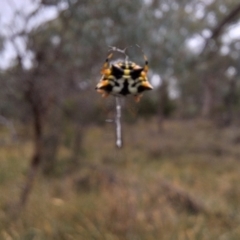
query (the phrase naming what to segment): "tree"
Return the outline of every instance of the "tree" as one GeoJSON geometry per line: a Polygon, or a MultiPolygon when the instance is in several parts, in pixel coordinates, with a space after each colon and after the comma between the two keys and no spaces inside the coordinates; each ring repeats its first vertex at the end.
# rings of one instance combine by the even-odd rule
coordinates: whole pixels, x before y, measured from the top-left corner
{"type": "MultiPolygon", "coordinates": [[[[41,1],[29,14],[15,12],[24,22],[22,29],[14,29],[13,33],[5,37],[5,41],[10,41],[15,48],[16,56],[12,65],[2,73],[0,95],[3,100],[0,104],[1,115],[21,121],[31,122],[35,133],[35,152],[32,158],[29,173],[29,179],[33,179],[37,170],[41,169],[46,174],[53,172],[57,159],[58,147],[62,140],[68,138],[67,132],[70,127],[72,133],[69,146],[73,149],[72,159],[75,164],[79,162],[79,151],[82,137],[86,128],[91,125],[104,119],[101,102],[98,95],[94,91],[94,87],[100,76],[99,72],[107,54],[108,46],[115,46],[122,48],[139,44],[149,59],[150,67],[150,78],[155,75],[164,80],[163,84],[148,96],[148,104],[156,110],[151,111],[153,115],[158,113],[165,114],[171,103],[170,95],[175,89],[175,97],[174,101],[180,116],[218,115],[223,115],[227,113],[230,119],[239,111],[235,109],[239,102],[239,53],[239,39],[233,40],[227,45],[221,37],[238,21],[238,14],[239,4],[237,0],[227,1],[173,1],[161,0],[145,1],[137,0],[133,1],[107,0],[100,4],[98,0],[88,1],[79,1],[71,0],[53,1],[41,1]],[[30,21],[43,10],[43,6],[55,6],[59,11],[56,19],[41,24],[34,28],[27,27],[30,21]],[[193,40],[203,43],[194,49],[188,43],[193,40]],[[23,52],[17,43],[20,39],[24,44],[23,52]],[[227,52],[222,50],[227,47],[227,52]],[[200,51],[201,45],[204,50],[200,51]]],[[[143,60],[141,51],[137,48],[129,47],[127,51],[130,59],[142,65],[143,60]]],[[[22,204],[26,202],[27,196],[31,186],[32,180],[28,180],[22,199],[22,204]]],[[[140,110],[140,113],[147,115],[149,111],[140,110]]]]}

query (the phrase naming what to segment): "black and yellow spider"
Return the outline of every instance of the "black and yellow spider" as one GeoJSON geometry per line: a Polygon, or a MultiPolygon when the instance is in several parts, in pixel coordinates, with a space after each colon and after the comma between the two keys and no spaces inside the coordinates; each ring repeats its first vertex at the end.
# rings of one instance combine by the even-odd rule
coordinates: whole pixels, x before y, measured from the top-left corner
{"type": "Polygon", "coordinates": [[[143,68],[135,63],[130,61],[126,57],[125,61],[120,61],[116,63],[110,64],[109,62],[114,53],[110,53],[105,62],[101,71],[102,77],[96,87],[97,91],[102,94],[103,97],[107,97],[110,94],[117,96],[125,96],[129,94],[134,95],[135,101],[138,102],[142,96],[142,92],[146,90],[152,90],[153,88],[149,82],[147,77],[148,67],[148,61],[146,56],[144,55],[145,62],[145,66],[143,68]]]}

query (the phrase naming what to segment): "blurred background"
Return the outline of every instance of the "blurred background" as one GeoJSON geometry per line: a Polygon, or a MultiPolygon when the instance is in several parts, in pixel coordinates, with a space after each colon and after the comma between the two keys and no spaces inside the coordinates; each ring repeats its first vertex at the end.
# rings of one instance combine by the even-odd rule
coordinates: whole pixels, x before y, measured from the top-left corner
{"type": "MultiPolygon", "coordinates": [[[[0,239],[105,239],[109,240],[194,239],[240,239],[240,191],[239,187],[240,131],[240,5],[238,0],[137,0],[129,1],[91,0],[1,0],[0,5],[0,184],[1,191],[0,206],[0,239]],[[115,145],[115,125],[110,120],[115,118],[115,97],[102,98],[95,90],[95,86],[100,79],[100,71],[108,53],[109,46],[123,48],[139,44],[149,60],[149,80],[154,87],[153,91],[146,92],[138,104],[130,96],[122,100],[123,148],[117,149],[115,145]]],[[[133,47],[127,50],[130,59],[140,65],[145,64],[140,48],[133,47]]]]}

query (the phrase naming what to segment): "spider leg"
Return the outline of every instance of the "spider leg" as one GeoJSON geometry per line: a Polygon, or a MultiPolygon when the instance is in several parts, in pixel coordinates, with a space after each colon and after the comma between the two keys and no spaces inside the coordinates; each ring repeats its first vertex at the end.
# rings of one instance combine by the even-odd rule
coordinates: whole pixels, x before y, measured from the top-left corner
{"type": "Polygon", "coordinates": [[[144,53],[141,47],[137,44],[136,45],[141,51],[143,55],[145,61],[145,65],[143,69],[145,73],[147,73],[149,68],[148,65],[148,59],[146,55],[144,53]]]}
{"type": "Polygon", "coordinates": [[[148,59],[145,54],[144,56],[143,54],[145,62],[144,70],[147,74],[149,68],[148,65],[148,59]]]}
{"type": "Polygon", "coordinates": [[[113,53],[110,53],[107,57],[101,71],[101,74],[105,75],[105,74],[109,75],[110,74],[110,70],[109,67],[110,67],[109,62],[113,55],[113,53]]]}

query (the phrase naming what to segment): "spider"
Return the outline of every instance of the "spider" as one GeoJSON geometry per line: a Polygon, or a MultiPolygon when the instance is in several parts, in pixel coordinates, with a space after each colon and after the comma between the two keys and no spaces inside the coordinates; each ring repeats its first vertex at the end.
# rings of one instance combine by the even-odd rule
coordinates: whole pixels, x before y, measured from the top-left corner
{"type": "Polygon", "coordinates": [[[127,56],[125,53],[126,49],[122,50],[115,47],[111,47],[113,51],[118,51],[125,54],[126,57],[124,61],[120,61],[111,64],[110,61],[114,53],[110,53],[107,57],[101,71],[102,76],[99,83],[97,84],[96,89],[99,93],[101,93],[103,97],[107,97],[110,94],[117,96],[125,96],[130,94],[134,96],[136,102],[139,102],[143,92],[147,90],[152,90],[153,88],[149,82],[147,77],[148,67],[148,59],[144,54],[145,65],[142,67],[131,61],[129,61],[127,56]]]}

